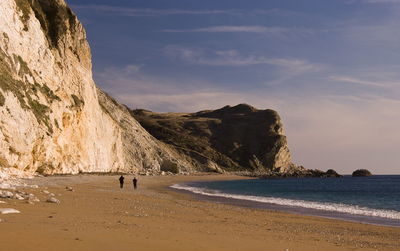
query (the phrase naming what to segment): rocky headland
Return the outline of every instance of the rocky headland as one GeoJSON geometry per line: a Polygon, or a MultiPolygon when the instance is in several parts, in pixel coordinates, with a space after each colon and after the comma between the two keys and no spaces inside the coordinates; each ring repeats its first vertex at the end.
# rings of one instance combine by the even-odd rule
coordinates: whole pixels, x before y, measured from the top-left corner
{"type": "Polygon", "coordinates": [[[284,134],[282,123],[278,113],[272,110],[259,110],[247,104],[240,104],[236,106],[226,106],[220,109],[187,114],[181,113],[156,113],[144,110],[131,110],[132,115],[140,122],[143,127],[159,140],[174,147],[178,151],[193,159],[193,164],[202,170],[210,170],[218,172],[227,171],[256,171],[260,172],[271,171],[284,172],[293,166],[286,138],[284,134]]]}

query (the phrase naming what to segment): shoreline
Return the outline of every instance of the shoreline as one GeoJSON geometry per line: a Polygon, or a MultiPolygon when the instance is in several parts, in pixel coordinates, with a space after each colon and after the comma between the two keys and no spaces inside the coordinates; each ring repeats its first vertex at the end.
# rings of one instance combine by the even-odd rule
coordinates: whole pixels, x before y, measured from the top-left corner
{"type": "Polygon", "coordinates": [[[50,177],[36,178],[27,182],[40,185],[38,189],[27,189],[38,196],[42,201],[31,205],[23,201],[9,200],[0,206],[14,208],[22,212],[18,214],[0,215],[0,234],[2,238],[2,247],[11,250],[54,250],[54,246],[59,250],[108,250],[112,249],[129,250],[136,248],[140,250],[153,250],[158,249],[171,250],[306,250],[400,250],[400,228],[357,223],[311,216],[300,215],[199,200],[192,195],[168,189],[171,184],[198,181],[245,179],[250,178],[228,175],[153,176],[139,176],[139,189],[134,191],[130,181],[133,176],[126,176],[126,187],[121,190],[118,185],[118,176],[79,175],[75,176],[50,177]],[[53,193],[62,203],[56,204],[43,202],[46,196],[41,192],[44,188],[53,193]],[[74,188],[74,192],[65,190],[66,185],[74,188]]]}
{"type": "Polygon", "coordinates": [[[394,219],[382,217],[347,213],[346,212],[334,211],[304,207],[299,206],[278,204],[270,202],[265,202],[244,198],[236,198],[239,197],[247,197],[243,195],[229,194],[222,193],[224,194],[213,193],[209,194],[207,192],[197,191],[193,191],[192,188],[196,189],[196,186],[191,186],[192,183],[203,182],[201,181],[197,181],[193,182],[187,182],[174,184],[168,187],[173,190],[191,195],[195,198],[204,201],[216,203],[222,203],[237,206],[248,208],[260,209],[268,211],[279,212],[315,217],[338,220],[342,221],[380,226],[395,227],[400,228],[400,221],[394,219]]]}

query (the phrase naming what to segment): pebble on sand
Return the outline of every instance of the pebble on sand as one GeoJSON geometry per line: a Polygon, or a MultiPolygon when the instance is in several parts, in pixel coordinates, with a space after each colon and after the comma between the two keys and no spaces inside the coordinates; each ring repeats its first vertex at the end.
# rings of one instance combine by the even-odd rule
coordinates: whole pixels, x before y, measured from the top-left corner
{"type": "Polygon", "coordinates": [[[19,213],[21,212],[17,210],[12,208],[0,208],[0,213],[3,214],[19,213]]]}
{"type": "Polygon", "coordinates": [[[75,190],[71,187],[67,186],[65,189],[68,191],[74,192],[73,191],[75,190]]]}
{"type": "Polygon", "coordinates": [[[59,200],[54,197],[51,197],[47,199],[46,202],[53,203],[57,203],[58,204],[61,202],[59,200]]]}
{"type": "Polygon", "coordinates": [[[21,195],[17,193],[15,194],[14,194],[13,198],[16,199],[20,200],[24,200],[25,198],[21,195]]]}
{"type": "Polygon", "coordinates": [[[8,191],[4,191],[0,190],[0,198],[10,198],[14,196],[14,194],[12,192],[8,191]]]}

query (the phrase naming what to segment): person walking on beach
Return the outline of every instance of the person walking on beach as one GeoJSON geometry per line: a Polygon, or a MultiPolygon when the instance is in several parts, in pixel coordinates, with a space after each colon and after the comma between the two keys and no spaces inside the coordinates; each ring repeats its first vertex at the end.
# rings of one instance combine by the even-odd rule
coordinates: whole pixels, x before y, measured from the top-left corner
{"type": "Polygon", "coordinates": [[[124,184],[124,178],[122,174],[119,179],[120,184],[120,188],[122,189],[124,184]]]}
{"type": "Polygon", "coordinates": [[[133,181],[133,185],[134,189],[137,189],[137,183],[138,181],[135,176],[134,179],[131,181],[133,181]]]}

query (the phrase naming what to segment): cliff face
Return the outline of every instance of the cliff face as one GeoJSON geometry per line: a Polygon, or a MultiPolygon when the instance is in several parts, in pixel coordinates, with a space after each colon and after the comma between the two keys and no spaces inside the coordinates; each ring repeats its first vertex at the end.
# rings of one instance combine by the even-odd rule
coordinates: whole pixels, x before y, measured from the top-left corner
{"type": "Polygon", "coordinates": [[[62,173],[128,171],[135,172],[175,168],[181,170],[191,170],[192,166],[174,150],[156,140],[142,128],[136,120],[132,118],[126,108],[118,104],[97,88],[92,79],[90,50],[83,27],[63,0],[0,0],[0,172],[21,171],[29,173],[36,172],[49,174],[62,173]]]}
{"type": "Polygon", "coordinates": [[[228,106],[212,111],[205,111],[189,114],[160,114],[142,110],[136,110],[132,111],[133,116],[156,138],[175,147],[180,152],[189,156],[196,161],[195,165],[204,170],[211,169],[219,170],[223,169],[231,171],[238,170],[248,170],[262,172],[274,172],[283,173],[289,170],[296,169],[292,163],[290,154],[280,117],[274,110],[258,110],[246,104],[241,104],[233,107],[228,106]]]}

